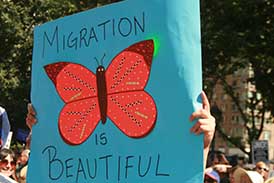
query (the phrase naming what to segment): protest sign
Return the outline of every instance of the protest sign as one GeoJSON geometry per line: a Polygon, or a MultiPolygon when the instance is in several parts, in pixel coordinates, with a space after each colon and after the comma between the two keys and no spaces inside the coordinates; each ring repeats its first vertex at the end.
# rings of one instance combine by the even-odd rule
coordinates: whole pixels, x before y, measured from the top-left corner
{"type": "Polygon", "coordinates": [[[268,156],[269,152],[268,141],[266,140],[257,140],[252,142],[252,163],[255,164],[260,161],[262,161],[266,163],[270,162],[269,161],[269,154],[268,156]]]}
{"type": "Polygon", "coordinates": [[[28,178],[28,182],[54,183],[125,182],[129,183],[150,182],[164,183],[169,182],[202,182],[203,176],[203,143],[202,136],[197,136],[190,133],[190,129],[193,124],[189,120],[191,113],[201,106],[199,95],[202,89],[199,1],[175,0],[171,1],[165,0],[130,0],[90,10],[52,21],[36,27],[34,33],[34,47],[33,51],[31,99],[37,113],[38,124],[33,127],[33,134],[28,178]]]}

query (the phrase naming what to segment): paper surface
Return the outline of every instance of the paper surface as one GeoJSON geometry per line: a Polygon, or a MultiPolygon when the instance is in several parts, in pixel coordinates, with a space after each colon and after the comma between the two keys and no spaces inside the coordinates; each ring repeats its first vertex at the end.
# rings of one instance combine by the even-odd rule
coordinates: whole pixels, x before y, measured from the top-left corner
{"type": "Polygon", "coordinates": [[[38,124],[33,127],[30,162],[28,174],[28,182],[52,183],[125,182],[130,183],[151,182],[164,183],[169,182],[200,183],[203,179],[203,143],[202,136],[197,136],[190,133],[190,129],[193,124],[189,122],[189,117],[200,105],[198,99],[202,87],[199,1],[175,0],[171,1],[163,0],[130,0],[94,9],[52,21],[35,28],[32,71],[32,82],[31,99],[37,113],[38,124]]]}

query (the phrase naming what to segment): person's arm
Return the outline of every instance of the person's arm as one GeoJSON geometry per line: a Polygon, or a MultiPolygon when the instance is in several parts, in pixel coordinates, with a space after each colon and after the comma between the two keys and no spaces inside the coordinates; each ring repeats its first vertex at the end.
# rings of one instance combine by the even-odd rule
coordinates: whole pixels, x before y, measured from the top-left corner
{"type": "Polygon", "coordinates": [[[26,123],[30,130],[32,130],[32,126],[37,123],[36,114],[36,113],[31,103],[29,103],[27,107],[28,111],[26,119],[26,123]]]}
{"type": "Polygon", "coordinates": [[[211,115],[210,110],[210,105],[206,95],[203,91],[201,94],[203,107],[200,109],[192,113],[192,114],[190,117],[190,121],[195,121],[193,120],[197,119],[197,121],[191,129],[191,132],[198,135],[202,133],[204,133],[204,148],[203,152],[204,156],[204,169],[206,166],[207,158],[209,151],[211,142],[214,136],[215,128],[215,118],[211,115]]]}
{"type": "Polygon", "coordinates": [[[34,124],[35,126],[36,122],[37,124],[36,113],[31,103],[29,103],[27,108],[28,110],[27,116],[25,122],[26,120],[26,125],[29,127],[30,131],[30,132],[27,137],[26,140],[26,148],[28,148],[29,150],[30,146],[32,133],[32,128],[34,124]]]}

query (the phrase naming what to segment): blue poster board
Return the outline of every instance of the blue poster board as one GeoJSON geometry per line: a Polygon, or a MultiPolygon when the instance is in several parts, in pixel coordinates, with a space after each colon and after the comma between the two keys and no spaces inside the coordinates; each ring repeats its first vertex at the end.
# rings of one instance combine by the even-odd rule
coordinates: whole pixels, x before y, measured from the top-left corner
{"type": "Polygon", "coordinates": [[[31,99],[37,113],[38,124],[33,127],[30,162],[28,172],[28,182],[53,183],[86,183],[93,182],[100,183],[113,182],[130,183],[151,182],[164,183],[168,182],[201,183],[203,178],[203,143],[202,136],[197,136],[190,133],[190,129],[193,124],[189,120],[191,113],[201,106],[198,99],[202,89],[199,1],[177,0],[128,0],[65,17],[36,27],[34,33],[34,45],[33,54],[31,99]]]}

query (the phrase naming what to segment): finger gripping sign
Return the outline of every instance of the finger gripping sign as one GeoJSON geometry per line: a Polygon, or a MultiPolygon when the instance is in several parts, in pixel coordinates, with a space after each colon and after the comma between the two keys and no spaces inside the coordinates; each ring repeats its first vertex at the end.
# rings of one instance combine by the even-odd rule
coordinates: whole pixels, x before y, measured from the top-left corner
{"type": "Polygon", "coordinates": [[[31,99],[37,113],[38,124],[33,127],[33,133],[29,166],[28,171],[28,182],[56,183],[104,183],[177,182],[201,183],[203,178],[203,150],[202,137],[191,134],[190,129],[193,124],[189,122],[189,117],[200,105],[198,98],[201,91],[201,57],[200,34],[199,1],[176,0],[172,1],[162,0],[128,0],[79,13],[52,21],[36,27],[34,33],[31,99]]]}

